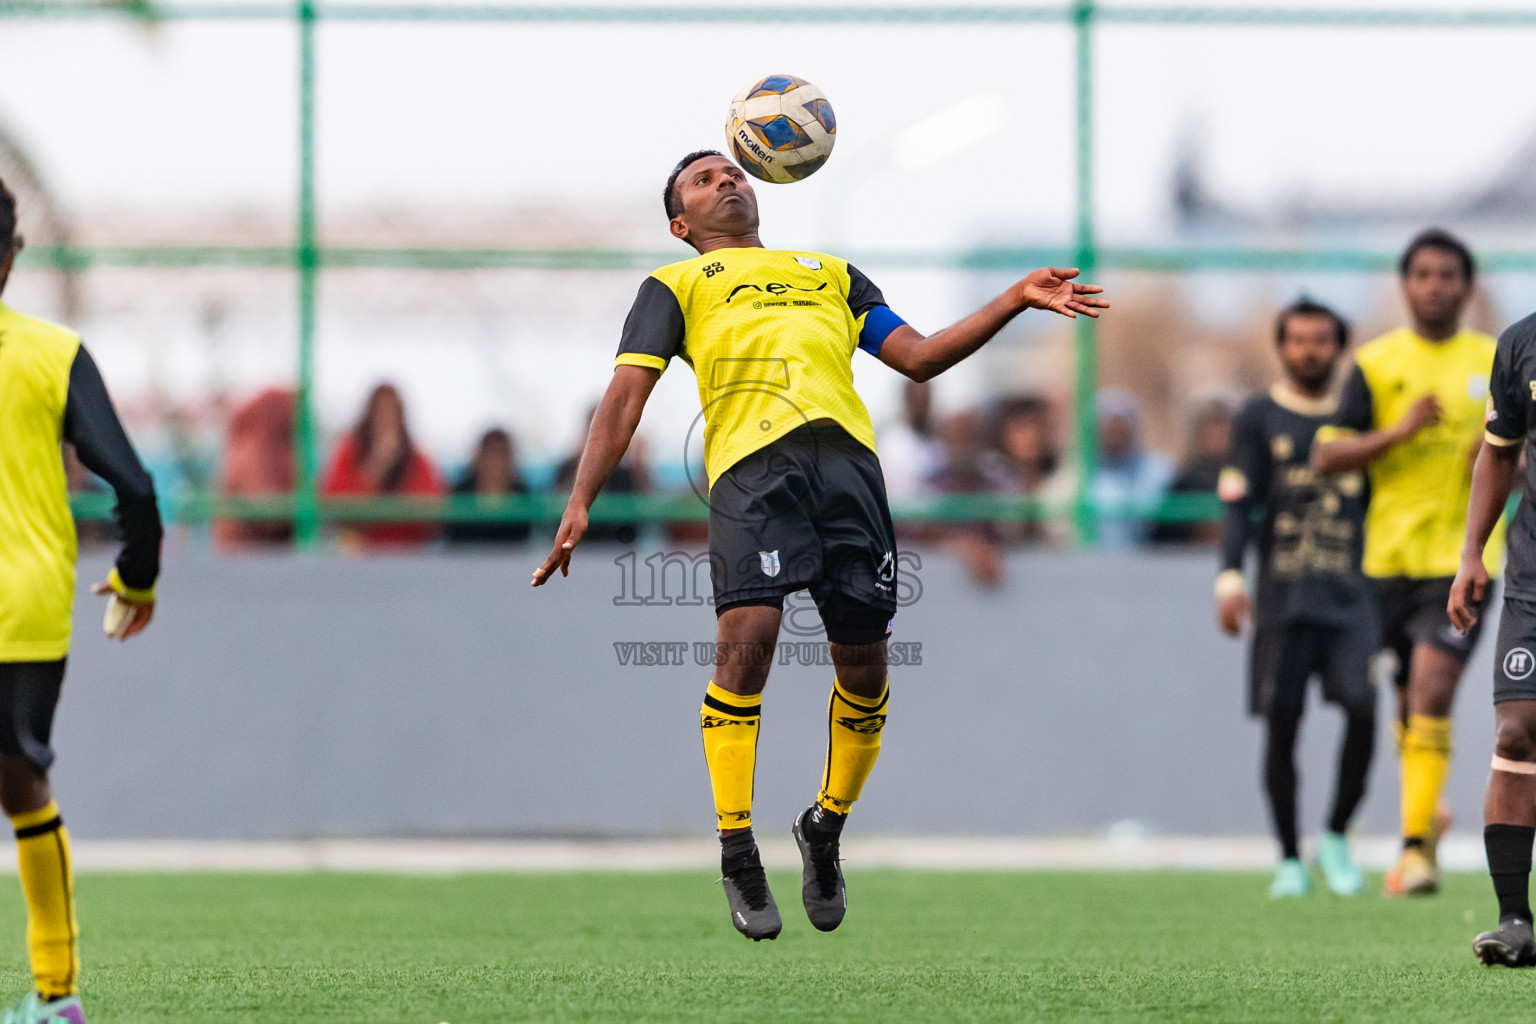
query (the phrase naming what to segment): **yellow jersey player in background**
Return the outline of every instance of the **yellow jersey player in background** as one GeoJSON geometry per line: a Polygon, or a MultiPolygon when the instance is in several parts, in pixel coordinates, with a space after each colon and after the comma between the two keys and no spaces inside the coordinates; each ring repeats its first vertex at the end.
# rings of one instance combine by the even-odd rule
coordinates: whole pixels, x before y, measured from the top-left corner
{"type": "Polygon", "coordinates": [[[869,415],[853,386],[852,359],[860,349],[913,380],[929,380],[974,353],[1027,308],[1097,316],[1100,287],[1075,283],[1076,270],[1039,269],[973,314],[927,338],[895,315],[874,283],[845,261],[822,253],[767,249],[760,240],[757,199],[742,169],[716,151],[691,152],[673,170],[662,193],[671,234],[699,252],[695,258],[661,268],[643,282],[623,330],[612,381],[595,415],[550,557],[534,572],[534,587],[568,571],[572,551],[586,533],[589,508],[629,444],[653,387],[674,357],[689,363],[697,378],[704,419],[711,573],[720,653],[699,714],[722,847],[722,878],[733,925],[750,940],[773,939],[783,926],[756,848],[751,818],[761,703],[788,593],[809,589],[823,621],[835,670],[828,715],[829,734],[820,793],[790,829],[802,854],[802,903],[813,926],[825,932],[839,927],[847,905],[838,849],[843,825],[878,757],[888,708],[887,641],[896,607],[897,555],[893,528],[869,415]]]}
{"type": "MultiPolygon", "coordinates": [[[[51,792],[47,773],[54,759],[49,740],[70,646],[77,538],[68,498],[61,443],[73,443],[83,464],[111,485],[117,497],[116,520],[125,541],[115,567],[94,592],[109,596],[109,623],[113,637],[125,639],[143,630],[152,618],[162,530],[152,481],[138,460],[115,413],[96,366],[77,336],[66,330],[22,315],[0,302],[0,805],[13,825],[18,846],[19,874],[27,905],[27,943],[36,989],[0,1018],[0,1024],[84,1024],[77,986],[79,965],[69,838],[51,792]]],[[[14,197],[0,181],[0,292],[21,247],[14,197]]]]}
{"type": "Polygon", "coordinates": [[[1446,611],[1465,533],[1473,461],[1482,443],[1490,373],[1497,344],[1491,337],[1462,328],[1461,319],[1475,283],[1475,265],[1468,247],[1446,231],[1428,230],[1412,240],[1399,264],[1403,292],[1413,322],[1360,347],[1333,426],[1319,430],[1313,468],[1326,475],[1368,469],[1371,494],[1365,529],[1364,571],[1372,580],[1380,608],[1384,645],[1395,663],[1401,779],[1402,855],[1385,880],[1390,895],[1427,895],[1439,890],[1436,844],[1450,817],[1438,804],[1448,774],[1451,751],[1451,709],[1460,679],[1478,637],[1477,628],[1464,635],[1453,626],[1446,611]]]}

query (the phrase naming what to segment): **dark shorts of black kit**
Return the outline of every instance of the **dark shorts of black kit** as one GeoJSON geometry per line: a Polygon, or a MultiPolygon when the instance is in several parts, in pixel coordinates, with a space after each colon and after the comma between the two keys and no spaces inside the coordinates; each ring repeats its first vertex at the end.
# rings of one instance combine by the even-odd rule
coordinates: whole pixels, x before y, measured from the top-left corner
{"type": "Polygon", "coordinates": [[[1494,704],[1518,700],[1536,700],[1536,602],[1513,597],[1505,597],[1497,634],[1493,697],[1494,704]]]}
{"type": "Polygon", "coordinates": [[[52,726],[65,672],[66,659],[49,662],[0,662],[0,754],[25,757],[40,771],[47,771],[55,759],[50,745],[52,726]]]}
{"type": "Polygon", "coordinates": [[[869,645],[887,638],[896,609],[896,547],[881,467],[873,452],[835,424],[810,423],[734,463],[714,483],[710,492],[710,558],[716,613],[748,605],[782,606],[785,595],[808,588],[832,643],[869,645]]]}
{"type": "MultiPolygon", "coordinates": [[[[1427,644],[1465,664],[1471,657],[1482,631],[1486,615],[1480,615],[1476,624],[1467,635],[1460,634],[1451,623],[1447,610],[1453,577],[1441,577],[1421,579],[1405,577],[1385,577],[1371,580],[1381,616],[1383,647],[1394,652],[1397,661],[1396,686],[1406,686],[1412,650],[1417,643],[1427,644]]],[[[1494,600],[1496,581],[1491,581],[1481,608],[1487,609],[1494,600]]]]}
{"type": "Polygon", "coordinates": [[[1324,699],[1344,708],[1374,705],[1377,690],[1372,661],[1380,649],[1380,631],[1373,609],[1367,606],[1344,627],[1306,621],[1277,621],[1257,626],[1250,654],[1249,715],[1265,718],[1276,705],[1288,705],[1302,697],[1312,676],[1320,678],[1324,699]]]}

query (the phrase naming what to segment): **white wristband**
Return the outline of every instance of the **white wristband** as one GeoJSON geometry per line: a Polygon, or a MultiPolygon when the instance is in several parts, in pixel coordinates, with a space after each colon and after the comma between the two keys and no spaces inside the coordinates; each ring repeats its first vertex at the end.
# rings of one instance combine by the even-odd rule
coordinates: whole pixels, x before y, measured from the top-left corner
{"type": "Polygon", "coordinates": [[[1243,594],[1247,591],[1245,578],[1240,570],[1230,569],[1220,573],[1216,579],[1214,588],[1216,599],[1221,600],[1243,594]]]}

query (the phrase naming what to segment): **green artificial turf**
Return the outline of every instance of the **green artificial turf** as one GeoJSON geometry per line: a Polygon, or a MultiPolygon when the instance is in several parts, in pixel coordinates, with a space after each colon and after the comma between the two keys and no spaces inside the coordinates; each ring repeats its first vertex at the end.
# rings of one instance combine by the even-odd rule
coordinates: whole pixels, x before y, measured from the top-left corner
{"type": "MultiPolygon", "coordinates": [[[[1455,875],[1438,899],[1388,902],[1373,891],[1351,901],[1320,894],[1277,906],[1264,897],[1266,878],[1248,874],[946,874],[852,870],[849,919],[837,934],[816,934],[799,911],[797,877],[772,875],[787,927],[778,941],[751,944],[733,932],[712,874],[482,875],[446,879],[344,875],[88,875],[77,883],[85,962],[84,994],[93,1024],[323,1021],[332,1024],[482,1024],[517,1021],[875,1021],[908,1024],[955,1021],[1493,1021],[1525,1019],[1536,1005],[1536,972],[1481,969],[1470,954],[1470,938],[1495,917],[1486,878],[1455,875]]],[[[7,990],[25,992],[20,895],[0,879],[0,921],[10,922],[7,990]]]]}

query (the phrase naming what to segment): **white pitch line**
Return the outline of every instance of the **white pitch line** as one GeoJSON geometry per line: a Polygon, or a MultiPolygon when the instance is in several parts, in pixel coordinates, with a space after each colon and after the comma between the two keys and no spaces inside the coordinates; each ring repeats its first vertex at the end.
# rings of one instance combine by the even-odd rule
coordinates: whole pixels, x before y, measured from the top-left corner
{"type": "MultiPolygon", "coordinates": [[[[641,872],[719,869],[719,846],[713,838],[664,840],[413,840],[204,841],[200,840],[76,841],[72,851],[77,872],[239,872],[272,873],[337,872],[441,875],[483,872],[539,873],[593,871],[641,872]]],[[[1269,870],[1277,855],[1271,838],[1251,837],[992,838],[850,837],[842,846],[848,867],[973,871],[1269,870]]],[[[1450,871],[1485,871],[1481,836],[1455,832],[1440,843],[1440,862],[1450,871]]],[[[1392,864],[1399,842],[1390,837],[1367,837],[1353,843],[1358,863],[1378,871],[1392,864]]],[[[791,839],[768,838],[759,843],[766,866],[773,869],[798,869],[800,859],[791,839]]]]}

